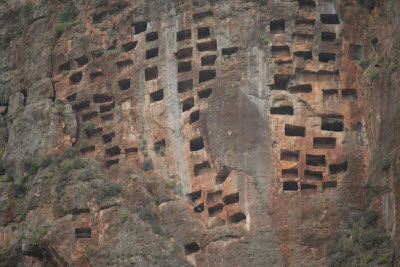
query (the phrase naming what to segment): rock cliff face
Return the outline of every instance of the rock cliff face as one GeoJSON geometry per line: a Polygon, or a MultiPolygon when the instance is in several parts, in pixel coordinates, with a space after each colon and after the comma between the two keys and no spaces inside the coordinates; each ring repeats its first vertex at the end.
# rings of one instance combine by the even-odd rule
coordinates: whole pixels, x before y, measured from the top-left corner
{"type": "Polygon", "coordinates": [[[399,199],[400,191],[400,120],[399,116],[400,86],[400,5],[398,1],[350,0],[230,0],[107,0],[0,0],[0,153],[0,266],[347,266],[400,265],[399,199]]]}

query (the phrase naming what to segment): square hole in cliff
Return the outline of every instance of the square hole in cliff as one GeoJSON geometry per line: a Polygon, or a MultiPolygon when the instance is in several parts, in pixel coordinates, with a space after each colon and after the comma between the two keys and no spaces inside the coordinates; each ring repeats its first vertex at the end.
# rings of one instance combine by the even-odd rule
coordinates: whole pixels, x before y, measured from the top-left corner
{"type": "Polygon", "coordinates": [[[194,176],[198,176],[208,172],[211,170],[211,167],[208,161],[207,161],[197,164],[194,165],[194,176]]]}
{"type": "Polygon", "coordinates": [[[108,149],[105,150],[105,152],[106,156],[111,157],[113,157],[121,154],[121,148],[117,146],[113,146],[115,147],[112,147],[108,149]]]}
{"type": "Polygon", "coordinates": [[[113,98],[111,94],[95,94],[94,93],[93,98],[94,103],[104,103],[109,102],[113,100],[113,98]]]}
{"type": "Polygon", "coordinates": [[[154,143],[154,148],[153,148],[157,155],[164,156],[164,155],[166,148],[166,144],[165,139],[163,139],[154,143]]]}
{"type": "Polygon", "coordinates": [[[91,82],[97,82],[101,81],[103,76],[103,72],[101,71],[95,71],[97,72],[93,72],[89,74],[89,75],[91,82]]]}
{"type": "Polygon", "coordinates": [[[158,40],[158,32],[156,31],[154,32],[153,32],[146,34],[146,42],[150,42],[158,40]]]}
{"type": "Polygon", "coordinates": [[[313,149],[334,149],[336,146],[336,138],[328,137],[316,137],[314,138],[313,139],[313,149]]]}
{"type": "Polygon", "coordinates": [[[329,131],[340,132],[344,130],[343,116],[339,114],[333,114],[331,115],[326,115],[322,116],[321,130],[329,131]]]}
{"type": "Polygon", "coordinates": [[[245,221],[246,219],[246,215],[242,212],[237,212],[235,213],[229,217],[229,223],[238,223],[242,221],[245,221]]]}
{"type": "Polygon", "coordinates": [[[200,27],[200,29],[199,27],[197,31],[198,37],[198,39],[202,39],[207,38],[210,36],[210,28],[208,27],[200,27]]]}
{"type": "Polygon", "coordinates": [[[139,34],[146,31],[147,29],[147,22],[145,21],[141,21],[143,22],[138,22],[133,24],[134,30],[135,28],[135,33],[133,34],[139,34]]]}
{"type": "Polygon", "coordinates": [[[128,42],[124,44],[121,45],[121,52],[127,52],[131,51],[136,48],[138,42],[136,41],[131,41],[133,42],[128,42]]]}
{"type": "Polygon", "coordinates": [[[300,187],[302,192],[305,191],[313,191],[313,192],[317,191],[317,187],[316,185],[308,184],[301,184],[300,187]]]}
{"type": "Polygon", "coordinates": [[[359,61],[363,59],[363,47],[359,45],[353,45],[351,44],[349,48],[349,58],[354,61],[359,61]]]}
{"type": "Polygon", "coordinates": [[[221,52],[223,56],[229,56],[234,54],[238,52],[239,48],[237,47],[231,47],[229,48],[222,48],[221,52]]]}
{"type": "Polygon", "coordinates": [[[329,167],[329,173],[332,174],[337,174],[342,172],[346,172],[348,167],[348,162],[346,161],[343,162],[338,164],[330,164],[329,167]]]}
{"type": "Polygon", "coordinates": [[[222,190],[218,190],[218,191],[207,193],[206,201],[207,205],[209,205],[217,202],[221,200],[222,196],[222,190]]]}
{"type": "Polygon", "coordinates": [[[284,182],[283,183],[283,190],[286,191],[298,191],[298,183],[294,181],[286,181],[284,182]]]}
{"type": "Polygon", "coordinates": [[[191,61],[187,61],[185,62],[178,62],[178,73],[187,72],[191,71],[192,67],[191,61]]]}
{"type": "Polygon", "coordinates": [[[198,95],[200,99],[204,99],[210,97],[210,96],[212,93],[212,88],[206,88],[208,89],[203,89],[205,90],[198,91],[198,95]]]}
{"type": "Polygon", "coordinates": [[[95,130],[84,129],[84,131],[87,137],[90,137],[88,138],[92,137],[99,136],[97,135],[102,134],[103,130],[103,128],[101,127],[97,128],[93,129],[95,130]]]}
{"type": "Polygon", "coordinates": [[[322,188],[323,190],[332,189],[337,187],[337,181],[326,181],[322,183],[322,188]]]}
{"type": "Polygon", "coordinates": [[[289,46],[285,45],[283,46],[271,46],[271,52],[272,56],[277,57],[290,57],[291,55],[290,51],[289,46]]]}
{"type": "Polygon", "coordinates": [[[83,101],[83,102],[76,104],[72,106],[73,110],[76,110],[74,111],[78,112],[82,110],[86,109],[90,107],[90,101],[83,101]]]}
{"type": "Polygon", "coordinates": [[[67,62],[63,64],[59,65],[58,69],[60,73],[67,72],[65,71],[70,71],[71,69],[71,64],[69,60],[68,62],[67,62]]]}
{"type": "Polygon", "coordinates": [[[303,58],[305,60],[312,60],[313,58],[312,51],[296,51],[295,53],[294,51],[294,56],[297,57],[303,58]]]}
{"type": "Polygon", "coordinates": [[[330,62],[335,61],[336,55],[333,53],[328,53],[323,52],[319,53],[319,61],[322,62],[326,63],[330,62]]]}
{"type": "Polygon", "coordinates": [[[130,148],[125,148],[125,154],[137,153],[138,152],[138,148],[136,147],[132,147],[130,148]]]}
{"type": "Polygon", "coordinates": [[[310,84],[302,84],[300,85],[290,86],[288,89],[289,92],[292,93],[311,93],[312,91],[312,85],[310,84]]]}
{"type": "Polygon", "coordinates": [[[182,103],[182,112],[188,111],[192,108],[194,107],[194,98],[193,97],[185,99],[182,103]]]}
{"type": "Polygon", "coordinates": [[[193,48],[191,47],[189,48],[185,48],[178,50],[175,54],[176,58],[179,60],[187,58],[192,57],[193,52],[193,48]]]}
{"type": "Polygon", "coordinates": [[[297,1],[299,4],[299,9],[304,10],[311,10],[315,9],[316,5],[315,1],[311,0],[297,0],[297,1]]]}
{"type": "Polygon", "coordinates": [[[200,203],[199,205],[195,206],[193,210],[194,210],[195,213],[200,213],[204,211],[204,203],[200,203]]]}
{"type": "Polygon", "coordinates": [[[239,192],[235,193],[234,193],[224,196],[223,199],[222,199],[226,206],[227,205],[237,203],[239,202],[239,192]]]}
{"type": "Polygon", "coordinates": [[[74,93],[66,97],[66,100],[69,102],[75,101],[77,96],[77,93],[74,93]]]}
{"type": "Polygon", "coordinates": [[[277,115],[292,115],[294,114],[294,110],[292,106],[284,104],[285,105],[275,106],[271,107],[270,112],[270,114],[277,115]]]}
{"type": "Polygon", "coordinates": [[[95,151],[95,146],[86,146],[88,147],[84,147],[80,149],[80,152],[83,154],[90,153],[95,151]]]}
{"type": "Polygon", "coordinates": [[[164,96],[163,91],[163,89],[160,89],[160,90],[150,93],[150,102],[152,103],[157,102],[163,100],[164,96]]]}
{"type": "Polygon", "coordinates": [[[158,57],[158,53],[159,49],[158,47],[156,48],[150,49],[146,51],[146,60],[147,60],[158,57]]]}
{"type": "Polygon", "coordinates": [[[115,106],[115,102],[114,102],[109,105],[104,105],[100,106],[100,113],[104,113],[107,112],[112,111],[112,110],[115,106]]]}
{"type": "Polygon", "coordinates": [[[201,83],[209,81],[213,79],[215,79],[216,75],[216,70],[203,70],[199,72],[199,83],[201,83]]]}
{"type": "Polygon", "coordinates": [[[107,13],[105,12],[101,12],[99,13],[95,13],[93,16],[93,24],[98,24],[102,23],[107,15],[107,13]]]}
{"type": "Polygon", "coordinates": [[[305,27],[314,26],[315,24],[315,19],[310,19],[302,17],[297,16],[295,19],[295,25],[300,25],[304,27],[305,25],[305,27]]]}
{"type": "Polygon", "coordinates": [[[215,178],[216,184],[220,184],[224,183],[228,176],[229,176],[231,172],[225,165],[218,173],[215,178]]]}
{"type": "Polygon", "coordinates": [[[126,67],[130,65],[133,65],[133,63],[132,59],[126,59],[128,60],[124,60],[116,62],[116,65],[120,68],[126,67]]]}
{"type": "Polygon", "coordinates": [[[194,242],[187,244],[184,246],[185,250],[185,255],[188,255],[198,252],[200,249],[199,245],[195,242],[194,242]]]}
{"type": "Polygon", "coordinates": [[[105,165],[107,169],[114,165],[118,164],[119,163],[119,159],[112,159],[114,160],[109,160],[105,162],[105,165]]]}
{"type": "Polygon", "coordinates": [[[91,228],[76,228],[75,231],[75,236],[77,239],[86,238],[91,238],[91,228]]]}
{"type": "Polygon", "coordinates": [[[202,137],[200,137],[190,140],[190,151],[198,151],[204,149],[204,142],[202,137]]]}
{"type": "Polygon", "coordinates": [[[287,88],[288,83],[290,79],[290,76],[285,74],[275,74],[274,77],[274,83],[271,87],[272,90],[286,90],[287,88]]]}
{"type": "Polygon", "coordinates": [[[178,93],[183,93],[189,91],[193,89],[193,80],[191,79],[189,80],[187,80],[178,82],[178,93]]]}
{"type": "Polygon", "coordinates": [[[332,42],[336,40],[336,33],[332,32],[322,32],[321,35],[321,41],[332,42]]]}
{"type": "Polygon", "coordinates": [[[338,14],[321,14],[320,17],[321,22],[324,24],[340,24],[340,22],[338,14]]]}
{"type": "Polygon", "coordinates": [[[316,155],[306,154],[306,164],[310,166],[326,166],[326,162],[325,155],[316,155]]]}
{"type": "Polygon", "coordinates": [[[94,111],[92,112],[90,112],[82,114],[82,120],[85,122],[97,117],[98,116],[98,112],[94,111]]]}
{"type": "Polygon", "coordinates": [[[325,89],[321,90],[323,91],[323,99],[326,100],[332,99],[333,100],[338,98],[338,89],[325,89]]]}
{"type": "Polygon", "coordinates": [[[79,83],[82,79],[83,75],[81,71],[79,72],[78,72],[71,74],[70,78],[69,76],[70,84],[75,84],[79,83]]]}
{"type": "Polygon", "coordinates": [[[121,91],[124,91],[129,89],[130,87],[131,82],[130,79],[124,79],[119,81],[118,80],[118,85],[121,91]]]}
{"type": "Polygon", "coordinates": [[[298,169],[296,168],[293,168],[289,169],[282,169],[282,178],[288,178],[293,179],[298,177],[298,169]]]}
{"type": "Polygon", "coordinates": [[[313,180],[322,181],[323,179],[323,175],[322,171],[317,171],[307,170],[308,169],[304,170],[304,178],[308,180],[313,180]]]}
{"type": "Polygon", "coordinates": [[[214,65],[217,58],[217,56],[215,55],[209,55],[201,57],[201,62],[202,66],[210,66],[214,65]]]}
{"type": "Polygon", "coordinates": [[[115,115],[111,113],[109,114],[108,114],[101,116],[101,120],[104,121],[109,121],[113,120],[114,116],[115,115]]]}
{"type": "Polygon", "coordinates": [[[210,217],[213,217],[217,215],[222,213],[223,211],[223,204],[219,203],[215,205],[208,208],[208,212],[210,217]]]}
{"type": "Polygon", "coordinates": [[[206,12],[202,12],[194,14],[193,15],[193,19],[195,23],[201,22],[203,20],[207,18],[210,18],[214,16],[212,11],[204,11],[206,12]]]}
{"type": "Polygon", "coordinates": [[[112,133],[104,134],[102,137],[104,143],[108,143],[112,141],[112,140],[115,136],[115,132],[110,132],[112,133]]]}
{"type": "Polygon", "coordinates": [[[156,66],[154,67],[153,67],[145,69],[145,81],[148,81],[153,80],[158,78],[158,67],[156,66]]]}
{"type": "Polygon", "coordinates": [[[305,127],[292,125],[286,124],[285,125],[285,135],[288,136],[292,136],[305,137],[305,127]]]}
{"type": "Polygon", "coordinates": [[[197,44],[197,47],[198,51],[202,52],[209,51],[216,51],[217,49],[217,42],[216,40],[212,40],[212,41],[200,43],[197,44]]]}
{"type": "Polygon", "coordinates": [[[301,152],[297,151],[281,150],[281,154],[280,159],[283,161],[298,162],[299,160],[300,153],[301,152]]]}
{"type": "Polygon", "coordinates": [[[191,29],[186,29],[188,30],[182,30],[178,32],[177,33],[177,41],[191,40],[190,39],[192,38],[191,33],[191,29]]]}
{"type": "Polygon", "coordinates": [[[195,111],[190,114],[190,124],[191,124],[199,120],[200,112],[201,111],[197,110],[195,111]]]}
{"type": "Polygon", "coordinates": [[[283,20],[275,20],[270,22],[270,33],[272,34],[276,34],[285,33],[285,21],[283,20]]]}
{"type": "Polygon", "coordinates": [[[197,191],[195,191],[186,195],[187,198],[194,203],[195,202],[200,199],[201,199],[201,192],[203,191],[199,190],[197,191]]]}
{"type": "Polygon", "coordinates": [[[341,91],[342,95],[342,99],[350,101],[355,101],[353,100],[357,99],[357,90],[355,89],[342,89],[341,91]]]}

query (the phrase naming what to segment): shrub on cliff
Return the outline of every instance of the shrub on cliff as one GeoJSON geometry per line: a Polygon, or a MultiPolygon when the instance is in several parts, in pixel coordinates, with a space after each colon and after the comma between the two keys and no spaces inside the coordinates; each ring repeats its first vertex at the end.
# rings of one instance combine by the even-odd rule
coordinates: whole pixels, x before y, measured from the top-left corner
{"type": "Polygon", "coordinates": [[[79,153],[77,149],[73,147],[69,147],[67,148],[62,152],[60,160],[63,161],[61,160],[69,159],[73,159],[77,157],[78,155],[79,157],[79,153]]]}
{"type": "Polygon", "coordinates": [[[145,159],[143,162],[142,168],[144,171],[148,171],[153,169],[153,164],[152,159],[145,159]]]}
{"type": "Polygon", "coordinates": [[[73,3],[67,3],[64,7],[64,8],[60,13],[58,16],[58,20],[63,23],[72,23],[75,19],[79,12],[76,8],[73,3]]]}
{"type": "Polygon", "coordinates": [[[105,185],[101,186],[99,191],[98,194],[98,198],[97,198],[99,202],[107,198],[110,198],[116,196],[122,192],[122,186],[118,184],[114,183],[112,183],[105,185]]]}

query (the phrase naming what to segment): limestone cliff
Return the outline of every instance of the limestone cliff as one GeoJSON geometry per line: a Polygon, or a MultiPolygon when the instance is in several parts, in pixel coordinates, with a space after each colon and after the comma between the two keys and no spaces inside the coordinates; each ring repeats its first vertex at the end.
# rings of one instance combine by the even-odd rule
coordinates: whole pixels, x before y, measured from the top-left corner
{"type": "Polygon", "coordinates": [[[400,2],[395,0],[43,0],[0,0],[0,175],[0,266],[376,266],[400,266],[400,239],[398,207],[400,203],[400,105],[400,2]]]}

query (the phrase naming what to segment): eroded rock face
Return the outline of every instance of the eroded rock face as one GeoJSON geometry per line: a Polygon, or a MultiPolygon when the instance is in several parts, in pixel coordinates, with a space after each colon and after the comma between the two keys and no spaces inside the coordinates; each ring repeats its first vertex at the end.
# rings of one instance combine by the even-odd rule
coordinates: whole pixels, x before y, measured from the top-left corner
{"type": "Polygon", "coordinates": [[[301,0],[293,1],[106,1],[96,0],[64,3],[51,1],[6,1],[0,4],[1,25],[0,98],[2,161],[0,191],[0,260],[10,265],[95,266],[103,265],[116,266],[277,266],[383,264],[398,264],[397,172],[398,166],[396,104],[398,100],[398,2],[301,0]]]}

